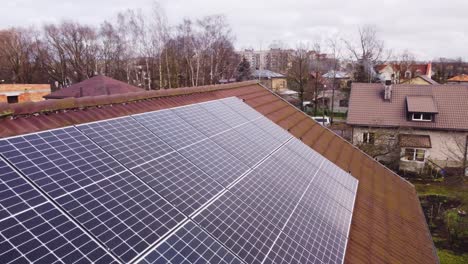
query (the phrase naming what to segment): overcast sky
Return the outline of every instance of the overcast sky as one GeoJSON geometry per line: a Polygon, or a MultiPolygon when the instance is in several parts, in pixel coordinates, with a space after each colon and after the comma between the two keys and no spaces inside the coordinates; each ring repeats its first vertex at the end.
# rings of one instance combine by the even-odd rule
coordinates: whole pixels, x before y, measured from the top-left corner
{"type": "MultiPolygon", "coordinates": [[[[267,48],[272,41],[279,40],[294,48],[299,40],[313,43],[319,40],[323,41],[335,34],[348,38],[356,34],[357,29],[360,25],[371,24],[376,25],[387,47],[397,53],[407,48],[421,59],[428,60],[438,57],[462,57],[468,60],[468,0],[382,0],[378,1],[368,0],[232,0],[160,0],[172,24],[176,24],[184,17],[195,18],[212,14],[222,14],[226,15],[236,37],[236,48],[252,47],[256,49],[267,48]]],[[[55,22],[64,19],[71,19],[86,23],[99,25],[104,19],[112,19],[118,12],[130,8],[148,10],[153,0],[1,0],[0,29],[15,26],[41,25],[47,22],[55,22]]]]}

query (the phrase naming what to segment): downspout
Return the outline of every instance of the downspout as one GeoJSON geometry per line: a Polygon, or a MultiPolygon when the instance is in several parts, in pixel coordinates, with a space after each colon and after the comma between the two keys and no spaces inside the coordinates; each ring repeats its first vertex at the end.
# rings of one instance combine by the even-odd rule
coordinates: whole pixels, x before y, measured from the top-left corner
{"type": "Polygon", "coordinates": [[[463,172],[464,176],[468,176],[467,170],[468,148],[468,134],[466,137],[465,143],[465,147],[463,161],[463,172]]]}

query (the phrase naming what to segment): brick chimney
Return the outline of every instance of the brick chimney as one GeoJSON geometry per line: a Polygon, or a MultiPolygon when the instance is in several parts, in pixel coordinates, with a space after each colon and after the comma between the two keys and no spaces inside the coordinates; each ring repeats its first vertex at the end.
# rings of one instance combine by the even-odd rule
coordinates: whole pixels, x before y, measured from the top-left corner
{"type": "Polygon", "coordinates": [[[384,100],[387,101],[391,101],[392,93],[392,81],[390,80],[386,80],[384,86],[384,100]]]}
{"type": "Polygon", "coordinates": [[[431,78],[432,74],[432,64],[430,61],[427,65],[426,76],[430,78],[431,78]]]}

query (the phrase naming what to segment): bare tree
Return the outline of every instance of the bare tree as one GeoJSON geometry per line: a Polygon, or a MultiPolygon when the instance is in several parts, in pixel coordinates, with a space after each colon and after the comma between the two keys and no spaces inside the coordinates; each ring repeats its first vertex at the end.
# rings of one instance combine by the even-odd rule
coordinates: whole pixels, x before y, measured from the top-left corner
{"type": "Polygon", "coordinates": [[[302,43],[299,43],[293,53],[292,58],[292,66],[288,72],[288,79],[296,86],[298,90],[301,103],[301,109],[304,110],[304,95],[305,89],[310,77],[310,56],[309,51],[306,44],[302,43]]]}
{"type": "Polygon", "coordinates": [[[371,25],[367,25],[358,29],[358,40],[354,41],[344,40],[345,45],[351,55],[357,61],[355,72],[356,70],[356,80],[360,82],[371,82],[375,76],[374,67],[377,63],[384,63],[389,57],[391,53],[384,49],[384,42],[379,38],[377,28],[371,25]]]}
{"type": "Polygon", "coordinates": [[[337,87],[337,78],[336,78],[339,70],[340,70],[341,48],[339,39],[336,35],[335,37],[331,38],[328,40],[328,44],[332,61],[332,71],[333,75],[332,80],[332,84],[331,82],[332,88],[331,108],[330,115],[330,123],[333,124],[334,112],[335,91],[337,87]]]}

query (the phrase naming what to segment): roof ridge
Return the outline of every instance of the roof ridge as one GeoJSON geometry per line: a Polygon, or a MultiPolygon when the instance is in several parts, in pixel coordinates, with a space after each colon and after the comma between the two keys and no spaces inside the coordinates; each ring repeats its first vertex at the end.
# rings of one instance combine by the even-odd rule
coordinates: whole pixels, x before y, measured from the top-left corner
{"type": "Polygon", "coordinates": [[[15,104],[0,103],[0,118],[10,117],[40,113],[46,113],[55,111],[84,108],[117,104],[121,104],[164,97],[179,96],[221,90],[234,89],[259,83],[255,80],[253,81],[249,81],[226,84],[211,85],[192,87],[185,87],[159,90],[136,92],[122,94],[108,95],[92,96],[76,98],[71,98],[55,99],[36,102],[27,102],[15,104]]]}

